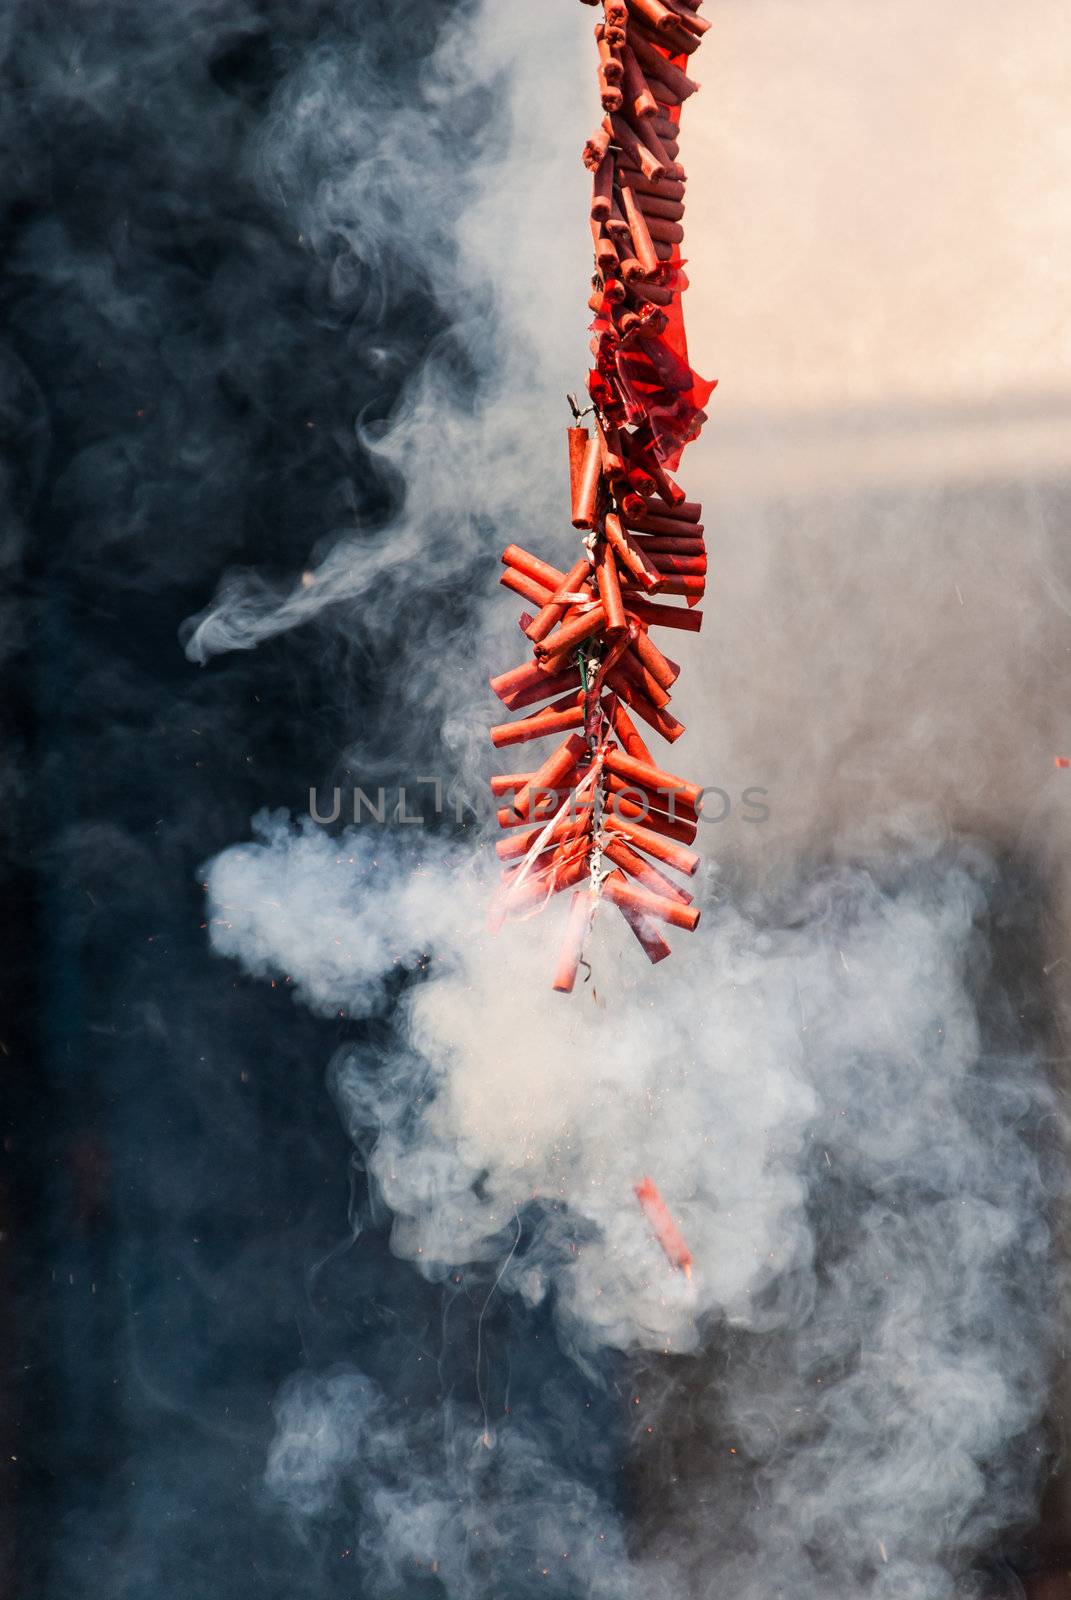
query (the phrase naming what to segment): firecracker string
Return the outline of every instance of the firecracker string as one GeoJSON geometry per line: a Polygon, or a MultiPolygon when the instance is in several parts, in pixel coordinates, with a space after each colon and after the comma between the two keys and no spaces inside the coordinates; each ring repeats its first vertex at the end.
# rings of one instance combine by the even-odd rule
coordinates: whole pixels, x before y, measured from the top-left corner
{"type": "MultiPolygon", "coordinates": [[[[667,709],[679,670],[649,637],[654,627],[699,631],[707,566],[701,510],[674,481],[683,450],[700,433],[713,384],[698,377],[689,364],[681,298],[688,285],[682,248],[687,176],[677,157],[681,106],[696,90],[691,59],[709,25],[699,14],[701,0],[581,0],[602,11],[595,30],[597,85],[604,118],[581,155],[592,174],[590,221],[594,260],[588,406],[569,396],[573,423],[567,430],[571,519],[581,535],[581,557],[567,574],[514,544],[503,551],[503,584],[539,608],[520,619],[533,651],[529,664],[490,680],[495,694],[522,717],[493,729],[496,746],[567,736],[511,787],[496,779],[502,827],[536,824],[519,864],[508,865],[491,920],[537,915],[560,891],[574,890],[567,932],[552,982],[559,992],[571,992],[599,905],[615,905],[652,963],[670,953],[659,925],[695,928],[700,914],[670,873],[693,874],[699,859],[688,849],[701,803],[700,788],[664,771],[632,717],[672,744],[685,730],[667,709]]],[[[519,850],[499,850],[511,864],[519,850]]]]}

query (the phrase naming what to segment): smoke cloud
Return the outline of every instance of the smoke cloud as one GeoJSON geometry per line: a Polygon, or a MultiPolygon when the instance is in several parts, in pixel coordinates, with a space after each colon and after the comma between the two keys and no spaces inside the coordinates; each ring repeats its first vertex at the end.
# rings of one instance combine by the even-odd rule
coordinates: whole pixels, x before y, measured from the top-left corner
{"type": "MultiPolygon", "coordinates": [[[[709,644],[686,646],[680,700],[692,765],[708,781],[769,788],[771,826],[729,833],[702,887],[704,924],[651,979],[626,932],[600,917],[591,982],[570,1006],[545,989],[557,913],[493,936],[483,926],[490,874],[468,842],[410,841],[381,828],[330,835],[275,814],[205,867],[212,948],[359,1031],[331,1060],[329,1084],[397,1256],[440,1285],[461,1269],[523,1315],[543,1312],[584,1381],[612,1394],[625,1356],[645,1374],[632,1442],[647,1487],[641,1549],[631,1553],[606,1480],[576,1470],[577,1418],[550,1409],[494,1414],[480,1365],[450,1404],[403,1417],[382,1385],[354,1369],[300,1374],[280,1395],[267,1487],[306,1530],[349,1518],[372,1594],[430,1572],[449,1595],[492,1594],[506,1566],[522,1595],[552,1546],[561,1593],[708,1592],[950,1596],[1034,1514],[1060,1288],[1053,1265],[1060,1110],[1046,1075],[1043,1034],[1011,996],[1009,925],[1032,962],[1026,988],[1041,995],[1042,907],[1021,901],[1006,850],[1045,864],[1065,914],[1052,840],[1067,840],[1051,761],[1060,731],[1051,663],[1063,659],[1069,574],[1056,530],[1064,492],[1044,446],[1052,400],[1024,405],[1011,384],[1016,350],[1045,351],[1034,299],[997,297],[980,342],[953,289],[964,273],[974,295],[1036,257],[1038,221],[1021,225],[1022,251],[975,257],[945,198],[1001,221],[1026,194],[1028,170],[1006,156],[997,179],[989,136],[953,161],[958,119],[935,90],[901,141],[919,87],[916,27],[873,53],[874,26],[831,0],[799,25],[774,1],[728,19],[703,50],[707,91],[684,121],[697,204],[691,216],[692,324],[696,364],[724,378],[707,443],[689,452],[683,476],[717,530],[709,644]],[[661,1187],[697,1261],[692,1282],[670,1271],[631,1192],[648,1171],[661,1187]],[[799,115],[841,64],[851,79],[801,145],[753,84],[778,81],[799,115]],[[877,262],[896,204],[919,231],[915,253],[877,262]],[[863,126],[858,165],[881,176],[862,208],[840,148],[863,126]],[[897,318],[874,309],[898,273],[914,274],[897,318]],[[766,241],[776,222],[797,244],[797,265],[766,241]],[[946,154],[929,186],[919,176],[930,149],[946,154]],[[966,401],[984,366],[982,420],[966,401]],[[813,184],[793,183],[785,147],[813,184]],[[695,1451],[680,1452],[683,1407],[695,1451]],[[477,1543],[497,1523],[497,1552],[477,1543]]],[[[480,775],[486,667],[513,662],[508,605],[485,603],[498,545],[517,534],[553,560],[567,547],[555,411],[582,364],[583,179],[573,161],[591,112],[586,12],[519,13],[485,5],[447,36],[422,78],[418,114],[375,104],[361,52],[312,54],[289,83],[256,154],[257,180],[344,296],[353,263],[388,278],[395,258],[425,261],[456,335],[428,355],[394,414],[358,431],[374,460],[405,484],[404,509],[368,534],[341,524],[284,583],[233,575],[184,636],[192,660],[255,646],[299,622],[330,617],[366,651],[391,651],[398,744],[355,730],[349,755],[378,770],[442,739],[464,777],[480,775]],[[494,84],[512,110],[482,127],[477,165],[460,172],[451,133],[494,84]],[[406,608],[419,593],[434,620],[417,643],[403,639],[406,608]]],[[[927,33],[927,69],[973,107],[994,87],[1020,111],[1033,81],[1029,48],[987,71],[950,14],[927,33]]],[[[970,24],[983,58],[997,11],[984,6],[970,24]]]]}
{"type": "Polygon", "coordinates": [[[448,1406],[443,1414],[426,1413],[407,1422],[389,1408],[377,1388],[357,1373],[335,1372],[318,1379],[302,1375],[286,1386],[277,1406],[278,1432],[267,1469],[268,1486],[302,1519],[312,1518],[349,1493],[360,1512],[357,1539],[369,1594],[410,1592],[415,1579],[436,1580],[441,1593],[470,1595],[492,1593],[507,1574],[511,1592],[522,1597],[546,1593],[549,1579],[556,1594],[623,1600],[632,1595],[669,1593],[660,1586],[646,1588],[626,1564],[621,1521],[581,1483],[560,1476],[556,1463],[542,1455],[540,1439],[518,1421],[492,1449],[485,1437],[455,1420],[448,1406]]]}
{"type": "Polygon", "coordinates": [[[345,622],[368,648],[398,655],[402,717],[421,729],[444,721],[457,760],[486,765],[483,730],[487,653],[509,654],[513,624],[501,606],[481,607],[497,578],[487,555],[505,528],[551,552],[568,550],[572,539],[562,521],[561,460],[567,389],[575,386],[587,319],[580,287],[591,272],[583,229],[561,231],[553,220],[564,202],[582,218],[586,180],[576,154],[587,132],[587,16],[578,9],[506,14],[487,5],[448,30],[416,89],[416,104],[380,103],[362,50],[313,52],[293,77],[256,155],[262,191],[278,204],[307,249],[322,260],[341,299],[355,273],[363,284],[391,281],[396,262],[420,263],[450,319],[451,338],[422,352],[394,414],[357,430],[378,464],[406,487],[402,513],[372,536],[331,529],[324,556],[295,571],[291,588],[267,585],[258,574],[232,574],[210,607],[185,630],[187,654],[199,662],[222,650],[250,647],[346,600],[345,622]],[[424,641],[424,663],[398,635],[417,596],[439,595],[424,641]],[[562,427],[536,425],[536,418],[559,418],[562,427]],[[461,160],[458,129],[470,135],[461,160]]]}
{"type": "MultiPolygon", "coordinates": [[[[1059,1192],[1056,1101],[1008,994],[992,988],[989,903],[1007,896],[984,851],[904,848],[865,868],[846,864],[798,887],[778,908],[715,903],[705,950],[685,953],[655,1005],[621,949],[603,957],[597,1002],[550,1008],[530,981],[547,929],[528,924],[521,949],[476,931],[490,885],[441,856],[393,864],[368,830],[333,841],[309,824],[296,836],[282,818],[263,820],[259,843],[221,856],[209,876],[214,947],[288,983],[311,1006],[367,1015],[397,963],[424,976],[405,992],[393,1048],[345,1047],[331,1065],[332,1092],[392,1220],[391,1249],[440,1282],[459,1264],[489,1263],[500,1293],[552,1304],[559,1340],[595,1381],[610,1349],[679,1354],[727,1341],[732,1364],[707,1373],[693,1402],[710,1424],[697,1460],[668,1464],[683,1391],[671,1365],[645,1369],[637,1448],[662,1520],[667,1499],[680,1513],[669,1549],[655,1537],[643,1568],[622,1564],[615,1583],[702,1583],[704,1573],[756,1596],[774,1585],[818,1595],[833,1577],[844,1592],[939,1594],[1009,1527],[1028,1520],[1043,1461],[1038,1427],[1048,1379],[1055,1300],[1049,1210],[1059,1192]],[[697,1261],[692,1284],[668,1268],[630,1192],[642,1171],[657,1173],[697,1261]],[[736,1471],[703,1532],[680,1538],[692,1515],[689,1482],[720,1442],[736,1471]]],[[[453,1491],[424,1482],[427,1421],[384,1514],[374,1462],[400,1448],[382,1401],[354,1374],[296,1382],[284,1403],[268,1481],[298,1516],[316,1517],[340,1481],[349,1486],[359,1527],[373,1505],[372,1566],[439,1559],[448,1593],[483,1592],[455,1568],[440,1505],[461,1503],[460,1520],[487,1518],[487,1481],[511,1503],[512,1489],[480,1477],[477,1436],[540,1456],[528,1500],[540,1513],[535,1550],[576,1538],[553,1484],[569,1457],[556,1426],[536,1413],[480,1426],[479,1413],[442,1422],[458,1476],[453,1491]]],[[[1022,938],[1023,910],[1010,904],[1001,913],[1022,938]]]]}

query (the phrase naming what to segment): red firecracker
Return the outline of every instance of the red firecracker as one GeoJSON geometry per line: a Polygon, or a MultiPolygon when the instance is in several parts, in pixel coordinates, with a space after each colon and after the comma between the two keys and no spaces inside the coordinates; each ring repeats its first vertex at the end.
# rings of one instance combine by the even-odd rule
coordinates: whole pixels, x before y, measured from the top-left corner
{"type": "Polygon", "coordinates": [[[635,1188],[635,1193],[650,1224],[655,1237],[673,1268],[682,1272],[687,1277],[691,1277],[693,1258],[678,1227],[653,1180],[646,1176],[635,1188]]]}
{"type": "MultiPolygon", "coordinates": [[[[667,709],[679,669],[648,636],[653,627],[699,631],[707,568],[701,510],[673,480],[685,446],[700,433],[713,384],[698,377],[689,364],[680,297],[687,284],[682,253],[686,174],[677,157],[681,104],[696,91],[691,60],[709,23],[698,14],[701,0],[603,0],[596,32],[598,93],[605,117],[582,153],[593,176],[590,222],[594,255],[589,406],[567,431],[571,518],[583,539],[579,559],[567,573],[513,543],[502,554],[504,584],[536,608],[522,616],[522,629],[534,648],[530,661],[490,679],[492,690],[518,718],[491,729],[496,747],[555,740],[525,762],[527,770],[492,780],[503,828],[525,828],[498,845],[505,870],[491,920],[532,916],[564,889],[574,889],[565,940],[552,983],[559,992],[571,992],[599,906],[616,906],[652,963],[669,954],[663,927],[695,928],[700,916],[684,889],[666,873],[693,874],[699,859],[688,849],[701,805],[701,787],[670,775],[648,748],[632,717],[671,743],[685,730],[667,709]]],[[[654,1185],[647,1179],[635,1191],[672,1263],[687,1272],[691,1258],[654,1185]]]]}

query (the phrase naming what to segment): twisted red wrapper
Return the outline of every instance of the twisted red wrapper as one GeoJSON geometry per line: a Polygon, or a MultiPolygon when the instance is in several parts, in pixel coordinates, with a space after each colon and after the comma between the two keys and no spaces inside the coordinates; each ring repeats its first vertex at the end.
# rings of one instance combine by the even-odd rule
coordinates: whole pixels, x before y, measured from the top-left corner
{"type": "MultiPolygon", "coordinates": [[[[686,68],[709,24],[698,15],[701,0],[602,0],[603,19],[596,27],[598,97],[606,114],[582,153],[593,176],[590,218],[594,260],[588,414],[568,430],[569,515],[584,547],[568,573],[515,543],[504,550],[502,582],[538,608],[520,619],[534,658],[491,679],[491,688],[511,713],[524,713],[491,729],[496,747],[568,732],[539,766],[492,780],[504,834],[496,847],[505,869],[491,920],[537,915],[563,889],[574,889],[553,988],[571,992],[600,904],[615,905],[652,963],[671,953],[658,924],[694,929],[700,914],[689,893],[668,874],[694,875],[700,858],[692,851],[702,799],[701,786],[666,773],[639,733],[632,716],[672,743],[685,731],[668,708],[680,670],[649,637],[654,627],[699,632],[707,566],[701,511],[673,479],[686,445],[700,433],[712,387],[690,368],[682,311],[686,175],[678,160],[680,107],[699,87],[686,68]]],[[[655,1186],[646,1178],[635,1190],[673,1266],[687,1272],[692,1259],[655,1186]]]]}

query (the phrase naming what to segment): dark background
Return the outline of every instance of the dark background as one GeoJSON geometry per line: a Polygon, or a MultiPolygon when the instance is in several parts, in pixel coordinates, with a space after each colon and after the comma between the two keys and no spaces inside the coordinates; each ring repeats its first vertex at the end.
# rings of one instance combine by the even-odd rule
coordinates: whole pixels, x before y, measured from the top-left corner
{"type": "MultiPolygon", "coordinates": [[[[197,866],[248,833],[250,815],[265,804],[305,810],[309,785],[337,775],[340,751],[386,749],[397,710],[392,679],[333,616],[199,669],[185,659],[178,632],[234,566],[288,580],[332,530],[382,527],[399,507],[405,488],[368,459],[353,425],[388,419],[426,351],[452,339],[427,263],[399,257],[371,284],[359,260],[340,279],[255,188],[247,154],[281,87],[309,50],[358,53],[380,96],[421,113],[416,76],[463,0],[328,3],[34,4],[8,4],[0,28],[3,505],[4,619],[3,1083],[0,1589],[7,1596],[280,1596],[359,1593],[349,1521],[297,1535],[261,1489],[274,1394],[293,1370],[355,1360],[392,1393],[471,1398],[473,1325],[485,1284],[426,1285],[393,1258],[366,1214],[364,1190],[322,1079],[331,1052],[361,1029],[311,1019],[280,989],[249,982],[208,952],[197,866]],[[452,1302],[449,1349],[437,1330],[452,1302]]],[[[473,159],[481,115],[453,119],[456,160],[473,159]]],[[[493,1311],[484,1338],[513,1337],[493,1311]]],[[[458,383],[477,382],[457,350],[458,383]]],[[[419,596],[403,621],[419,635],[419,596]]]]}

